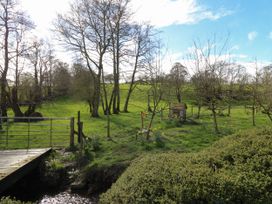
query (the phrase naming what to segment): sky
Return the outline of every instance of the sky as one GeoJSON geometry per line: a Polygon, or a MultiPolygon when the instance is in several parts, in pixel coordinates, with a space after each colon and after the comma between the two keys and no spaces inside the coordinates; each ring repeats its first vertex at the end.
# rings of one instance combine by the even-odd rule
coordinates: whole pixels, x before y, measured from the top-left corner
{"type": "MultiPolygon", "coordinates": [[[[134,12],[134,19],[139,22],[144,22],[148,21],[160,31],[160,37],[167,51],[165,53],[165,67],[170,68],[174,62],[185,62],[186,55],[192,46],[194,41],[206,43],[208,39],[212,39],[216,36],[216,42],[220,44],[228,38],[228,46],[233,60],[252,69],[252,65],[257,60],[260,65],[266,65],[272,62],[272,0],[131,0],[131,8],[134,12]]],[[[30,16],[36,24],[36,32],[38,36],[51,40],[53,35],[50,31],[52,21],[56,17],[56,13],[65,13],[69,8],[69,4],[70,0],[21,0],[22,7],[30,16]]],[[[58,50],[58,57],[68,59],[65,53],[58,50]]]]}

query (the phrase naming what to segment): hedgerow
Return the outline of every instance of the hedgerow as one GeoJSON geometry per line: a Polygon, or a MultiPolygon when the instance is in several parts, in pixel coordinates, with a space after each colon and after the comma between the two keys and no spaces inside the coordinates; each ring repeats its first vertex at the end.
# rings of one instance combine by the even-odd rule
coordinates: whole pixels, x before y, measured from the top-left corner
{"type": "Polygon", "coordinates": [[[255,131],[239,133],[222,139],[209,148],[198,153],[165,153],[156,155],[152,154],[139,158],[133,162],[112,187],[105,193],[100,196],[100,203],[220,203],[272,203],[272,129],[268,128],[261,131],[255,131]]]}

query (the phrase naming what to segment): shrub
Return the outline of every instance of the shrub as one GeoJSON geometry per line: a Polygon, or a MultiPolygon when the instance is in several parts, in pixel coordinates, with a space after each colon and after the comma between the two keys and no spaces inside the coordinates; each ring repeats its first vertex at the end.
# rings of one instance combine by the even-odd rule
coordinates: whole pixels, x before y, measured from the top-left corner
{"type": "Polygon", "coordinates": [[[184,154],[172,153],[167,153],[155,155],[150,155],[136,159],[111,188],[106,193],[101,195],[100,203],[271,203],[272,199],[272,129],[267,129],[263,131],[256,131],[245,133],[241,133],[226,137],[217,142],[211,147],[199,153],[188,153],[184,154]]]}
{"type": "Polygon", "coordinates": [[[24,202],[13,199],[9,197],[2,197],[0,200],[0,204],[31,204],[31,202],[24,202]]]}

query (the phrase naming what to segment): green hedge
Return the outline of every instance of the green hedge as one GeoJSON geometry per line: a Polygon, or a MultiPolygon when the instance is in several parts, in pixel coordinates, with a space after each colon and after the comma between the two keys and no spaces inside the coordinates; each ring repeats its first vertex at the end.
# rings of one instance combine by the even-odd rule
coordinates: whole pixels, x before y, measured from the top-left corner
{"type": "Polygon", "coordinates": [[[1,198],[0,199],[0,204],[31,204],[31,202],[24,202],[8,197],[3,197],[1,198]]]}
{"type": "Polygon", "coordinates": [[[162,154],[145,156],[134,161],[130,166],[110,189],[100,197],[100,203],[203,203],[272,203],[272,129],[266,129],[262,131],[254,131],[246,133],[241,133],[226,137],[222,139],[209,148],[201,152],[197,153],[180,154],[176,153],[166,153],[162,154]]]}

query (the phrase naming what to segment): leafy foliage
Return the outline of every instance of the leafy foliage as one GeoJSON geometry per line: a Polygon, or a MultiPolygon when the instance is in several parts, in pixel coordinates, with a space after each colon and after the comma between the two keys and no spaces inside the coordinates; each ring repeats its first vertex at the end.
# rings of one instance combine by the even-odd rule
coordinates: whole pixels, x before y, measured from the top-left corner
{"type": "Polygon", "coordinates": [[[272,129],[266,129],[261,131],[256,131],[240,133],[224,138],[217,142],[211,147],[198,153],[189,153],[185,154],[171,153],[166,153],[146,156],[135,160],[108,192],[101,195],[100,203],[268,203],[272,201],[272,129]]]}
{"type": "Polygon", "coordinates": [[[0,204],[32,204],[29,202],[24,202],[13,199],[12,199],[9,197],[2,197],[0,200],[0,204]]]}

